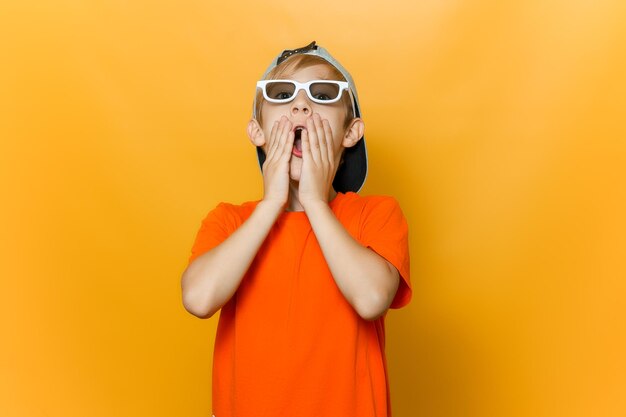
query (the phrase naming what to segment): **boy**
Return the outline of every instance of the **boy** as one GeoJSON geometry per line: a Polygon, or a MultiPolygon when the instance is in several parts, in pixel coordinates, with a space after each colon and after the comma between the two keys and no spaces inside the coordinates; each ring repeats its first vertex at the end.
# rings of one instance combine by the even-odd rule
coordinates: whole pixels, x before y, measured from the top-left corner
{"type": "Polygon", "coordinates": [[[322,48],[313,43],[303,48],[287,50],[274,60],[257,86],[253,115],[246,129],[251,142],[255,145],[264,180],[264,199],[236,205],[221,203],[204,218],[181,282],[185,309],[196,316],[206,319],[221,309],[214,350],[213,387],[213,412],[216,417],[376,417],[391,416],[384,349],[384,319],[387,309],[405,306],[411,298],[407,223],[395,199],[385,196],[360,197],[357,193],[365,181],[367,161],[356,88],[348,72],[322,48]]]}

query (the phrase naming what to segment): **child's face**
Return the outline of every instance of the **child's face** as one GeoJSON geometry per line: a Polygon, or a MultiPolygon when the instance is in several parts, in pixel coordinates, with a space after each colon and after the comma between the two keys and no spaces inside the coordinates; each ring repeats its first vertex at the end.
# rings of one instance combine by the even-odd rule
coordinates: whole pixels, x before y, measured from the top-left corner
{"type": "MultiPolygon", "coordinates": [[[[273,124],[284,116],[291,122],[291,128],[295,130],[298,126],[306,128],[306,121],[315,113],[319,115],[322,120],[328,120],[332,133],[332,145],[335,157],[335,166],[338,166],[344,146],[352,146],[344,141],[346,134],[345,121],[348,116],[346,107],[341,100],[330,104],[321,104],[311,101],[304,90],[300,90],[292,101],[280,104],[264,101],[261,110],[262,130],[265,140],[262,148],[266,154],[271,131],[273,124]]],[[[320,64],[300,69],[291,74],[284,74],[280,79],[289,79],[301,82],[323,79],[333,79],[331,71],[327,65],[320,64]]],[[[297,149],[300,149],[299,139],[296,139],[290,161],[290,178],[295,181],[299,181],[302,167],[302,159],[297,149]]],[[[349,94],[345,90],[342,94],[349,94]]]]}

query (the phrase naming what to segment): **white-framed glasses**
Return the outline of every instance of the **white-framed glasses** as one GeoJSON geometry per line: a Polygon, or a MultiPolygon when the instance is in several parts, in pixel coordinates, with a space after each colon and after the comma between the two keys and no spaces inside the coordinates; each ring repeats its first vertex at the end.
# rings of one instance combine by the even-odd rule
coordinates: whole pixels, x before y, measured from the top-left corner
{"type": "Polygon", "coordinates": [[[272,103],[286,103],[292,101],[297,95],[300,90],[305,90],[309,99],[316,103],[323,104],[331,104],[339,101],[344,90],[349,90],[349,82],[332,80],[313,80],[303,83],[292,80],[262,80],[257,82],[257,88],[261,88],[265,100],[272,103]]]}

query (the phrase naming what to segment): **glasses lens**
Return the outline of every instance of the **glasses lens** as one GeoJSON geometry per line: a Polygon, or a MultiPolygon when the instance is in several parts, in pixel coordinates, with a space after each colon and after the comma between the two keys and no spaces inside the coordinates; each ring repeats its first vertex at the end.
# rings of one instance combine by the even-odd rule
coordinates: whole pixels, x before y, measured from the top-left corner
{"type": "Polygon", "coordinates": [[[266,84],[266,93],[270,100],[275,101],[289,101],[293,97],[295,90],[295,86],[293,83],[285,82],[270,82],[266,84]]]}
{"type": "Polygon", "coordinates": [[[341,93],[339,85],[334,83],[326,82],[318,82],[310,84],[310,91],[313,98],[320,101],[328,101],[337,99],[341,93]]]}

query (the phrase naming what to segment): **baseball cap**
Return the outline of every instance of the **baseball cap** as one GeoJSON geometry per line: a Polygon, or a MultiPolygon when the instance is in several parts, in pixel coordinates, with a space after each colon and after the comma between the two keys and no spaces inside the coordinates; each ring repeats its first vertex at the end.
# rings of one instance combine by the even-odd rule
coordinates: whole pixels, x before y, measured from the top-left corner
{"type": "MultiPolygon", "coordinates": [[[[358,192],[362,187],[366,179],[367,173],[367,154],[364,135],[355,145],[344,150],[343,159],[344,162],[339,166],[334,178],[333,185],[335,191],[344,193],[349,192],[358,192]]],[[[361,115],[356,88],[353,79],[346,69],[323,48],[318,46],[315,41],[306,46],[292,50],[285,50],[275,58],[274,58],[262,77],[264,80],[272,69],[290,57],[297,54],[304,54],[317,56],[325,60],[342,74],[348,83],[352,95],[355,117],[361,117],[361,115]]],[[[257,155],[259,164],[262,171],[262,166],[265,160],[265,154],[261,147],[257,147],[257,155]]],[[[256,99],[253,108],[253,117],[256,117],[256,99]]]]}

